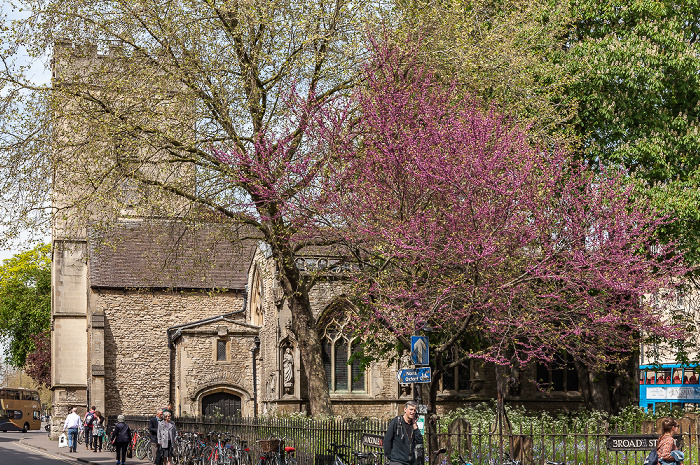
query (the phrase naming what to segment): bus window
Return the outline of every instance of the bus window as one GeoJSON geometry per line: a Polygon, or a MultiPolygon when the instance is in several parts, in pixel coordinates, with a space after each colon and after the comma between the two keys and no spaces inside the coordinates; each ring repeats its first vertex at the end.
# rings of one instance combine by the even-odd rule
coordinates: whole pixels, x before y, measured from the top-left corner
{"type": "Polygon", "coordinates": [[[678,368],[673,370],[673,374],[672,381],[673,384],[681,384],[682,369],[678,368]]]}
{"type": "Polygon", "coordinates": [[[697,375],[694,370],[688,381],[689,384],[696,384],[698,383],[698,379],[697,375]]]}
{"type": "Polygon", "coordinates": [[[7,416],[9,419],[13,419],[18,420],[16,419],[21,419],[23,415],[21,410],[7,410],[7,416]]]}
{"type": "Polygon", "coordinates": [[[32,400],[32,396],[30,391],[23,391],[21,392],[22,396],[22,400],[32,400]]]}
{"type": "Polygon", "coordinates": [[[40,401],[39,393],[37,392],[32,392],[31,395],[32,399],[30,400],[33,400],[37,402],[41,402],[40,401]]]}
{"type": "Polygon", "coordinates": [[[18,400],[20,399],[20,395],[18,391],[12,390],[7,390],[6,393],[7,394],[6,399],[13,400],[18,400]]]}
{"type": "Polygon", "coordinates": [[[36,410],[34,411],[33,412],[33,419],[36,420],[41,420],[40,411],[36,410]]]}

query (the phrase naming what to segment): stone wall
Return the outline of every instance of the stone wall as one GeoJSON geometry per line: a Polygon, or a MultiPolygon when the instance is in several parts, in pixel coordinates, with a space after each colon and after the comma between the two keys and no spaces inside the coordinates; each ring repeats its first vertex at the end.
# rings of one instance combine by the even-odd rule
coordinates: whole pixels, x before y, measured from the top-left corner
{"type": "Polygon", "coordinates": [[[169,400],[171,365],[174,361],[174,355],[169,348],[166,332],[168,328],[227,313],[242,310],[243,297],[240,293],[230,292],[211,293],[203,292],[181,292],[100,291],[95,299],[96,304],[95,313],[104,314],[105,410],[106,415],[129,414],[151,414],[156,408],[165,406],[169,400]]]}

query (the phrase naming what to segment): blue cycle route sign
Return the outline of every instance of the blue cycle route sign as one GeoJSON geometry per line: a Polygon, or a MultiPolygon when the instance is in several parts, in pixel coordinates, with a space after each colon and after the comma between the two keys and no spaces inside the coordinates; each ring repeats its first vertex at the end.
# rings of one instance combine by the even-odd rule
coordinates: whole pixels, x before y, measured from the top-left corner
{"type": "Polygon", "coordinates": [[[411,357],[413,365],[429,365],[429,347],[428,338],[425,336],[411,336],[411,357]]]}
{"type": "Polygon", "coordinates": [[[402,384],[419,383],[431,383],[431,367],[420,367],[422,368],[406,369],[402,369],[398,371],[397,376],[398,381],[402,384]]]}

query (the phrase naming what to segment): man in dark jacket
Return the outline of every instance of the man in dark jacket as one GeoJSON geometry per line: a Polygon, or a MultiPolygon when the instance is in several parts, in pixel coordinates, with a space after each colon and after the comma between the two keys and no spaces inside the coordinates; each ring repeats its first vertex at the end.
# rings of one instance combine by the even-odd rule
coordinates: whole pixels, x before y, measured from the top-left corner
{"type": "Polygon", "coordinates": [[[417,463],[416,456],[416,449],[423,446],[423,438],[416,422],[417,414],[417,405],[415,401],[409,401],[405,403],[404,416],[398,416],[390,422],[383,440],[384,451],[387,465],[414,465],[417,463]]]}
{"type": "Polygon", "coordinates": [[[149,432],[151,437],[151,441],[150,445],[153,459],[154,461],[157,453],[158,447],[157,437],[158,427],[159,422],[163,420],[163,414],[162,409],[157,409],[154,417],[149,419],[149,432]]]}

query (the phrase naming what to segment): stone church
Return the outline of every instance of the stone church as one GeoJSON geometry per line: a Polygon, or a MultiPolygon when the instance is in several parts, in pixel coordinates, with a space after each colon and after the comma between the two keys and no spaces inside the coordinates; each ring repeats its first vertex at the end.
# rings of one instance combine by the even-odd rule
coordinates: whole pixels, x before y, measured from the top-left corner
{"type": "MultiPolygon", "coordinates": [[[[108,222],[88,222],[77,228],[67,226],[63,217],[54,219],[52,275],[52,385],[55,422],[65,417],[68,407],[94,405],[109,417],[119,414],[150,414],[172,402],[176,416],[235,415],[248,416],[307,410],[307,386],[294,333],[290,329],[291,313],[278,287],[275,267],[264,245],[246,231],[231,230],[215,222],[196,224],[136,215],[132,211],[122,210],[108,222]]],[[[395,376],[400,364],[374,363],[363,372],[358,363],[347,363],[361,341],[345,330],[347,319],[336,299],[343,293],[343,273],[329,265],[334,259],[319,252],[297,260],[300,270],[326,269],[329,275],[310,294],[314,313],[322,332],[324,362],[335,415],[349,416],[392,417],[412,395],[410,386],[400,384],[395,376]]],[[[583,403],[572,361],[555,368],[532,366],[522,379],[539,379],[553,388],[548,392],[539,391],[534,382],[523,381],[510,400],[539,408],[576,407],[583,403]]],[[[496,393],[491,370],[473,362],[456,368],[441,379],[437,406],[441,410],[492,399],[496,393]]],[[[88,50],[86,67],[103,59],[95,48],[88,50]]],[[[54,185],[59,186],[72,173],[66,170],[55,172],[54,185]]],[[[58,195],[53,202],[58,212],[69,201],[58,195]]],[[[71,43],[57,44],[58,53],[71,51],[71,43]]],[[[61,72],[60,56],[54,58],[54,77],[61,72]]]]}

